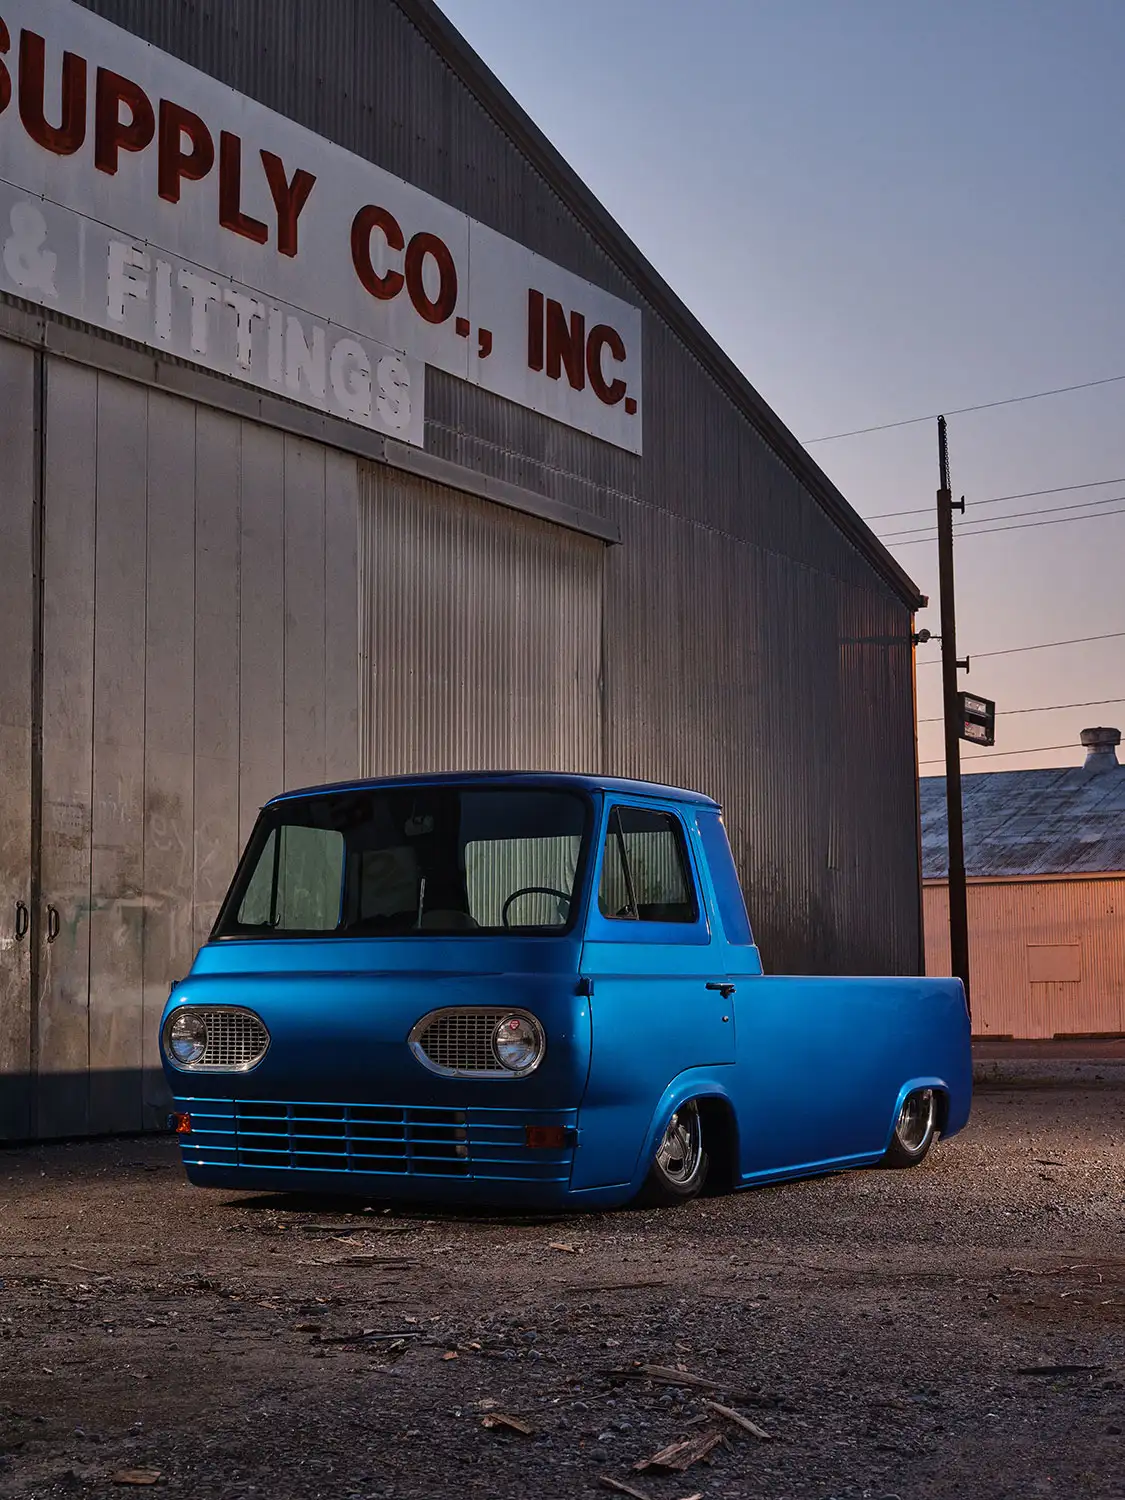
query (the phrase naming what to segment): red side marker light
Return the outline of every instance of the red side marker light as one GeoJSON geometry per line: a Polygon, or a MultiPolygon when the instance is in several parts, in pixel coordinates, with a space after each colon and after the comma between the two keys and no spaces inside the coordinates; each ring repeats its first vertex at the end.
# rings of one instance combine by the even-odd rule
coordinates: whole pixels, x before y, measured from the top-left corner
{"type": "Polygon", "coordinates": [[[574,1143],[575,1132],[570,1128],[558,1126],[529,1126],[525,1126],[526,1144],[531,1149],[563,1149],[570,1146],[574,1143]]]}
{"type": "Polygon", "coordinates": [[[176,1112],[169,1115],[168,1119],[169,1127],[175,1134],[180,1135],[190,1134],[192,1130],[191,1116],[187,1113],[176,1112]]]}

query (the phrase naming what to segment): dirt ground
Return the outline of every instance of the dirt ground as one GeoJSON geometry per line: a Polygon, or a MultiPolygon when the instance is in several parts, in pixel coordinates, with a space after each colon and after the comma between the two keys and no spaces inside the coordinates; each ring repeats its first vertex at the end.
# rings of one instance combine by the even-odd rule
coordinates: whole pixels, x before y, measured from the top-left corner
{"type": "Polygon", "coordinates": [[[169,1138],[0,1151],[0,1497],[125,1496],[124,1472],[182,1500],[243,1497],[528,1497],[573,1500],[614,1492],[652,1497],[833,1497],[1125,1497],[1125,1089],[981,1091],[971,1127],[912,1172],[864,1172],[701,1201],[682,1209],[546,1219],[365,1209],[363,1203],[210,1193],[187,1187],[169,1138]],[[684,1439],[698,1449],[717,1443],[682,1472],[635,1466],[684,1439]],[[709,1399],[751,1420],[759,1436],[706,1404],[709,1399]]]}

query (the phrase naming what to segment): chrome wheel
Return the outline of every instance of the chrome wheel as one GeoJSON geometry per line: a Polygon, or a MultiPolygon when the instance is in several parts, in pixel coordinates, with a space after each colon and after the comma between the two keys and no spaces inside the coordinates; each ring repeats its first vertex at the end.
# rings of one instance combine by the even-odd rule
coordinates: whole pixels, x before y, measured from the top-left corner
{"type": "Polygon", "coordinates": [[[907,1154],[916,1155],[927,1147],[935,1131],[937,1119],[937,1099],[934,1089],[922,1089],[913,1093],[904,1101],[896,1124],[895,1135],[897,1141],[907,1154]]]}
{"type": "Polygon", "coordinates": [[[656,1153],[656,1162],[670,1183],[684,1185],[690,1183],[699,1172],[703,1151],[702,1130],[697,1106],[693,1100],[682,1107],[673,1114],[656,1153]]]}

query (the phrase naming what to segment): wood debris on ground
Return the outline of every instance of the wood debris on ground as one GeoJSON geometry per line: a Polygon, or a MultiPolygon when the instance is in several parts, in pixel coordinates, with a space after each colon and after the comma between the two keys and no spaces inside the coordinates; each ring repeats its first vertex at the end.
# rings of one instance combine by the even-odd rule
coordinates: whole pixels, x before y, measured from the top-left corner
{"type": "Polygon", "coordinates": [[[533,1435],[534,1429],[520,1418],[498,1411],[491,1411],[482,1418],[481,1425],[486,1428],[493,1428],[502,1427],[523,1435],[533,1435]]]}
{"type": "Polygon", "coordinates": [[[606,1377],[614,1381],[644,1379],[649,1379],[658,1384],[715,1392],[725,1392],[738,1395],[747,1400],[755,1401],[761,1399],[737,1390],[731,1382],[721,1382],[670,1367],[652,1364],[640,1364],[630,1367],[616,1368],[603,1371],[606,1377]]]}
{"type": "Polygon", "coordinates": [[[708,1399],[702,1402],[706,1408],[738,1426],[743,1430],[761,1441],[771,1441],[771,1434],[754,1422],[732,1408],[708,1399]]]}
{"type": "Polygon", "coordinates": [[[563,1252],[571,1254],[576,1254],[580,1253],[578,1249],[575,1245],[564,1242],[550,1242],[548,1248],[558,1252],[563,1252]]]}
{"type": "Polygon", "coordinates": [[[676,1472],[682,1472],[695,1463],[707,1459],[714,1449],[724,1442],[723,1433],[710,1429],[689,1438],[678,1440],[668,1445],[650,1458],[638,1461],[633,1467],[638,1472],[650,1469],[661,1469],[676,1472]]]}
{"type": "Polygon", "coordinates": [[[128,1469],[115,1472],[110,1477],[109,1482],[116,1485],[142,1487],[156,1485],[162,1476],[162,1471],[147,1469],[128,1469]]]}
{"type": "Polygon", "coordinates": [[[605,1488],[632,1497],[632,1500],[650,1500],[650,1496],[643,1491],[625,1482],[608,1475],[601,1475],[598,1482],[605,1488]]]}
{"type": "MultiPolygon", "coordinates": [[[[602,1486],[613,1491],[630,1496],[634,1500],[651,1500],[646,1492],[636,1487],[609,1475],[601,1475],[599,1481],[602,1486]]],[[[690,1496],[684,1497],[684,1500],[704,1500],[702,1492],[696,1492],[690,1496]]]]}
{"type": "Polygon", "coordinates": [[[396,1345],[410,1339],[418,1339],[423,1337],[422,1331],[407,1331],[385,1332],[372,1329],[365,1329],[360,1331],[344,1334],[320,1334],[315,1341],[320,1344],[337,1344],[360,1343],[367,1341],[376,1342],[391,1340],[396,1345]]]}

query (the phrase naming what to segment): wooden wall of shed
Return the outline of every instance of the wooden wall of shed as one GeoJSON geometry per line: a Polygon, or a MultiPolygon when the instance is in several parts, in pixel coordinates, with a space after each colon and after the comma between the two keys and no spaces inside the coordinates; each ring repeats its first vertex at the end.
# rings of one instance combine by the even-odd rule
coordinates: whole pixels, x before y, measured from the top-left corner
{"type": "MultiPolygon", "coordinates": [[[[971,881],[968,894],[971,990],[974,1035],[1049,1038],[1060,1036],[1125,1035],[1125,877],[1124,873],[1104,877],[971,881]]],[[[927,882],[923,893],[927,974],[949,975],[948,888],[945,882],[927,882]]]]}

